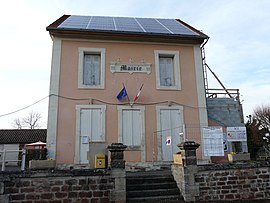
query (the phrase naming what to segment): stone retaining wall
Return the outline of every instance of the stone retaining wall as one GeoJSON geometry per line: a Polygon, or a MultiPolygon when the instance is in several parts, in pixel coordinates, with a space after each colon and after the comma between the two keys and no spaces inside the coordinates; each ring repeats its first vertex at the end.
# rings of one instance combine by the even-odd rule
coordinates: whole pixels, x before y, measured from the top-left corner
{"type": "Polygon", "coordinates": [[[114,199],[114,187],[115,179],[110,175],[110,171],[106,170],[101,170],[97,171],[91,170],[75,170],[71,171],[53,171],[48,172],[40,171],[24,173],[25,174],[17,173],[2,173],[0,176],[0,202],[4,203],[51,203],[112,203],[114,199]]]}
{"type": "Polygon", "coordinates": [[[195,181],[199,186],[199,196],[195,197],[197,201],[203,201],[207,202],[212,201],[226,201],[239,200],[243,201],[252,200],[270,200],[270,164],[267,162],[259,162],[257,163],[228,164],[204,166],[198,166],[198,171],[195,175],[195,181]]]}
{"type": "Polygon", "coordinates": [[[219,164],[197,165],[196,156],[196,149],[200,145],[192,141],[188,141],[177,145],[180,149],[181,161],[172,165],[172,171],[174,178],[183,197],[186,202],[229,202],[234,201],[246,203],[249,202],[270,202],[270,161],[252,162],[239,162],[228,164],[219,164]]]}

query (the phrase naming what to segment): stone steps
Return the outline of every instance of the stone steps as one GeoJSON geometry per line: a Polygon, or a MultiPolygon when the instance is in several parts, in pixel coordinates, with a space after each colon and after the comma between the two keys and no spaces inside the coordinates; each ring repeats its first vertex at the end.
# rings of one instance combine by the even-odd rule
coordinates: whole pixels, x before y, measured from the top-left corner
{"type": "Polygon", "coordinates": [[[131,203],[150,202],[168,202],[172,203],[177,202],[179,203],[184,202],[183,198],[178,188],[170,170],[159,170],[161,171],[135,172],[128,172],[126,181],[127,199],[127,203],[131,203]]]}

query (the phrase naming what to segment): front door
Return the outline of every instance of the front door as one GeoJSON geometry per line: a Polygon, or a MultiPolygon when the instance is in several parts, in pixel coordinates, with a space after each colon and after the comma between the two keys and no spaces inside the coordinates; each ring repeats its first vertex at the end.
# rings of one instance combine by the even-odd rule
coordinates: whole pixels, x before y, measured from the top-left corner
{"type": "Polygon", "coordinates": [[[159,138],[157,139],[161,141],[159,152],[162,160],[163,161],[172,161],[173,159],[173,154],[179,151],[177,144],[178,144],[183,141],[183,124],[182,122],[180,109],[175,109],[169,108],[171,109],[160,109],[159,112],[159,128],[158,134],[159,138]]]}

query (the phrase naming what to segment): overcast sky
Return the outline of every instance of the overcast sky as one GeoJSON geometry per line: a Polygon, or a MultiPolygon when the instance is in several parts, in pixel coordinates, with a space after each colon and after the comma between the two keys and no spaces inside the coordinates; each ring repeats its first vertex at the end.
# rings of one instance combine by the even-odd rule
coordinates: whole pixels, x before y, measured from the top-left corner
{"type": "MultiPolygon", "coordinates": [[[[263,104],[270,104],[270,1],[265,0],[165,0],[90,0],[9,0],[0,2],[0,94],[0,129],[9,129],[13,120],[27,115],[29,111],[41,112],[43,119],[44,129],[47,118],[48,99],[43,100],[37,104],[20,112],[5,116],[1,116],[32,104],[45,97],[49,94],[49,86],[52,42],[46,27],[64,14],[110,16],[135,17],[178,18],[207,34],[210,38],[206,46],[206,62],[227,88],[239,88],[245,116],[251,114],[256,106],[263,104]]],[[[209,88],[220,88],[213,76],[208,72],[209,88]]]]}

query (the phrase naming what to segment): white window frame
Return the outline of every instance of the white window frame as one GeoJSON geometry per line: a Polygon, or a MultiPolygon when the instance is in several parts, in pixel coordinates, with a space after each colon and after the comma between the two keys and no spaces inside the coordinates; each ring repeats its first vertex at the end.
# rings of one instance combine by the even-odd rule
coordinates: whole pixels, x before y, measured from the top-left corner
{"type": "Polygon", "coordinates": [[[106,49],[104,48],[91,48],[79,47],[78,52],[79,50],[79,55],[78,74],[78,86],[79,88],[92,89],[104,89],[105,87],[105,57],[106,49]],[[85,54],[99,54],[101,58],[100,71],[100,85],[87,85],[83,84],[83,76],[84,70],[83,72],[84,66],[84,58],[85,54]]]}
{"type": "Polygon", "coordinates": [[[84,109],[101,109],[102,113],[102,132],[104,140],[102,141],[97,141],[100,142],[106,142],[106,105],[76,105],[76,129],[75,154],[74,162],[75,164],[79,164],[80,162],[80,145],[81,139],[80,141],[81,127],[81,110],[84,109]]]}
{"type": "Polygon", "coordinates": [[[180,58],[179,51],[163,50],[154,50],[155,57],[155,61],[156,79],[156,88],[162,90],[181,90],[180,71],[180,58]],[[160,85],[160,81],[159,62],[159,58],[162,57],[172,57],[173,59],[174,77],[175,85],[173,86],[162,86],[160,85]]]}
{"type": "Polygon", "coordinates": [[[141,120],[138,122],[141,122],[142,130],[141,145],[139,146],[128,146],[127,150],[134,151],[141,151],[141,161],[145,161],[145,140],[145,107],[143,106],[132,106],[134,107],[126,106],[117,106],[118,114],[118,141],[119,143],[123,143],[122,126],[122,119],[123,121],[122,115],[122,111],[125,110],[132,110],[137,109],[135,110],[140,110],[141,114],[141,120]]]}

